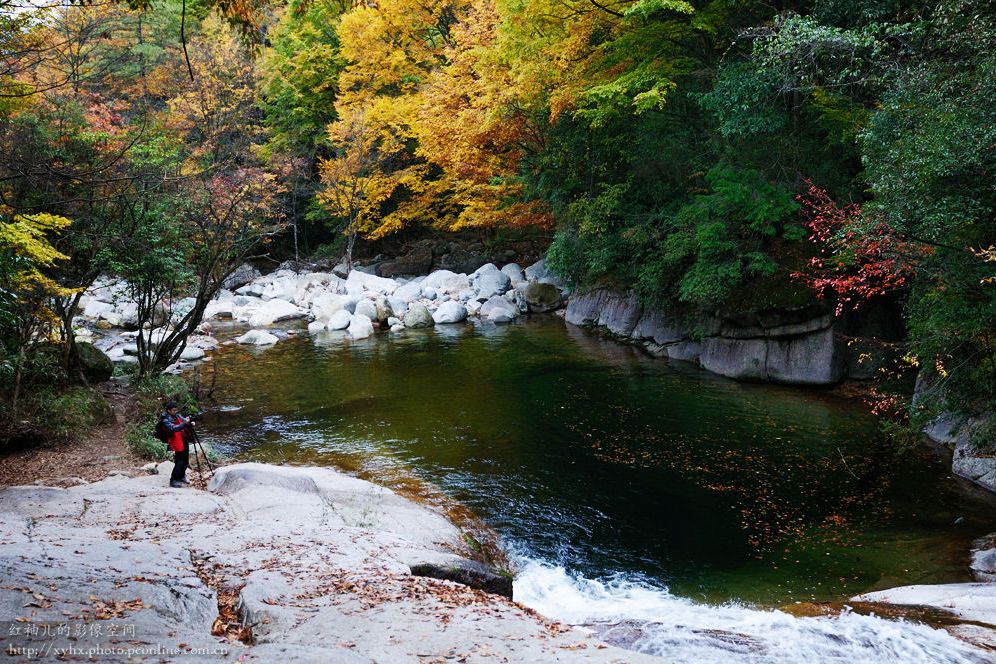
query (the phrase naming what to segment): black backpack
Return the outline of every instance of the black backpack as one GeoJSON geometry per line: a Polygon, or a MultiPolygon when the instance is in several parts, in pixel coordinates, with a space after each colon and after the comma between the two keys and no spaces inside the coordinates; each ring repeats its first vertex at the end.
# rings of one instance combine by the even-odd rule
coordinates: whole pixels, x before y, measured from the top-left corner
{"type": "Polygon", "coordinates": [[[153,434],[155,438],[168,445],[170,433],[166,428],[163,423],[162,417],[160,418],[155,425],[153,434]]]}

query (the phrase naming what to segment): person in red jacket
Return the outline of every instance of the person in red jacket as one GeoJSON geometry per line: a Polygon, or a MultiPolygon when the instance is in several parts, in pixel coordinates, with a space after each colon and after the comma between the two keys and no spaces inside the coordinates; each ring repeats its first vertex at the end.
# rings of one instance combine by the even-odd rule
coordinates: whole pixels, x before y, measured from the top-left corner
{"type": "Polygon", "coordinates": [[[174,453],[174,467],[170,480],[170,488],[182,488],[190,484],[184,476],[189,465],[189,449],[187,443],[186,428],[194,425],[189,418],[180,415],[178,405],[174,402],[167,402],[165,406],[165,411],[160,417],[160,426],[168,435],[167,445],[174,453]]]}

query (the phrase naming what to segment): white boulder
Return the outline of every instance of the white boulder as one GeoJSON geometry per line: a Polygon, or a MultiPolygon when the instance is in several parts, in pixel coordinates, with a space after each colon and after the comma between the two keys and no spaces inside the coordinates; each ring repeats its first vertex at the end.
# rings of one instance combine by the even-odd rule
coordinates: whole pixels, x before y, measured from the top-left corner
{"type": "Polygon", "coordinates": [[[365,291],[376,292],[382,294],[392,294],[398,288],[398,284],[395,280],[374,275],[354,270],[349,273],[344,285],[349,293],[356,293],[365,291]]]}
{"type": "Polygon", "coordinates": [[[315,318],[315,320],[323,323],[327,323],[334,313],[343,309],[346,303],[346,298],[339,294],[324,292],[315,296],[311,301],[311,313],[315,318]]]}
{"type": "Polygon", "coordinates": [[[449,324],[462,322],[467,318],[467,310],[460,302],[449,300],[440,305],[432,316],[433,320],[436,324],[449,324]]]}
{"type": "Polygon", "coordinates": [[[372,321],[378,319],[376,303],[369,299],[362,299],[356,305],[354,315],[363,316],[372,321]]]}
{"type": "Polygon", "coordinates": [[[509,276],[498,269],[494,264],[489,263],[480,267],[473,275],[473,282],[480,298],[489,298],[495,295],[500,295],[506,292],[511,286],[511,280],[509,276]]]}
{"type": "Polygon", "coordinates": [[[112,312],[115,308],[113,304],[94,299],[90,299],[87,303],[83,311],[83,316],[89,318],[97,318],[106,313],[112,312]]]}
{"type": "Polygon", "coordinates": [[[183,351],[178,359],[185,361],[195,361],[202,360],[205,356],[205,351],[197,347],[188,345],[183,351]]]}
{"type": "Polygon", "coordinates": [[[506,308],[496,308],[491,310],[487,316],[487,319],[493,323],[500,324],[508,323],[514,320],[514,314],[506,308]]]}
{"type": "Polygon", "coordinates": [[[496,296],[491,297],[481,305],[480,312],[480,316],[490,318],[491,313],[496,310],[506,310],[513,318],[519,314],[517,305],[504,296],[496,296]]]}
{"type": "Polygon", "coordinates": [[[289,302],[282,299],[273,299],[265,302],[254,311],[248,318],[248,322],[251,327],[260,327],[270,325],[276,322],[305,317],[307,313],[289,302]]]}
{"type": "Polygon", "coordinates": [[[348,328],[352,319],[352,315],[347,309],[341,309],[333,314],[330,318],[327,324],[327,329],[331,331],[344,330],[348,328]]]}
{"type": "Polygon", "coordinates": [[[236,343],[259,346],[272,345],[278,343],[278,337],[263,330],[251,330],[236,339],[236,343]]]}
{"type": "Polygon", "coordinates": [[[458,277],[457,273],[448,270],[442,269],[431,273],[422,280],[423,293],[426,287],[429,287],[438,289],[442,287],[444,281],[453,277],[458,277]]]}
{"type": "Polygon", "coordinates": [[[229,319],[234,317],[234,308],[235,304],[234,299],[229,298],[210,301],[205,309],[204,318],[208,320],[215,318],[225,318],[229,319]]]}
{"type": "Polygon", "coordinates": [[[519,282],[526,281],[525,275],[520,265],[516,263],[509,263],[501,268],[501,272],[507,275],[510,279],[513,286],[519,282]]]}
{"type": "Polygon", "coordinates": [[[347,331],[352,339],[362,339],[373,335],[374,331],[371,319],[362,314],[354,314],[351,318],[347,331]]]}
{"type": "Polygon", "coordinates": [[[407,304],[416,300],[422,295],[422,280],[414,280],[397,288],[394,292],[394,299],[398,299],[407,304]]]}
{"type": "Polygon", "coordinates": [[[387,302],[393,315],[399,318],[403,317],[409,307],[407,301],[397,296],[387,297],[387,302]]]}

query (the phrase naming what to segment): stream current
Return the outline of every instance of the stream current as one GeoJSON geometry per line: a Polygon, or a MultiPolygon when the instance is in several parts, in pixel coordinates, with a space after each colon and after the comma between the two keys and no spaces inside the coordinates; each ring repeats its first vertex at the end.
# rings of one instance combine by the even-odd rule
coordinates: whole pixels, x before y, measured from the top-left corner
{"type": "Polygon", "coordinates": [[[474,323],[346,342],[330,333],[289,339],[263,350],[228,345],[214,354],[201,380],[214,380],[217,407],[205,423],[206,439],[239,459],[333,466],[391,482],[415,476],[469,507],[500,536],[516,565],[515,598],[548,616],[573,623],[640,621],[633,648],[683,661],[799,662],[813,661],[984,662],[948,633],[927,626],[846,612],[838,617],[797,617],[773,608],[842,601],[859,593],[906,584],[969,581],[968,550],[974,537],[996,530],[992,498],[949,475],[949,458],[928,448],[897,458],[862,405],[814,390],[736,383],[686,365],[658,360],[548,315],[507,326],[474,323]]]}

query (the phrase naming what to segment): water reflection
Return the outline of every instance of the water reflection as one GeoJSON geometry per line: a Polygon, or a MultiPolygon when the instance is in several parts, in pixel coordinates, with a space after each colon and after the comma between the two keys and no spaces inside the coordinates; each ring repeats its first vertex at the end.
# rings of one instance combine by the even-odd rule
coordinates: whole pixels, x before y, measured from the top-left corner
{"type": "Polygon", "coordinates": [[[519,552],[595,577],[618,571],[645,576],[688,596],[780,602],[798,598],[834,599],[884,584],[966,579],[964,553],[972,537],[996,528],[986,504],[966,495],[948,476],[943,461],[929,456],[897,462],[859,406],[814,391],[736,383],[679,363],[669,364],[546,316],[523,323],[456,325],[342,343],[327,336],[286,340],[261,353],[229,346],[215,358],[219,404],[240,406],[241,410],[217,413],[207,424],[212,440],[250,459],[326,464],[426,478],[475,510],[519,552]]]}

